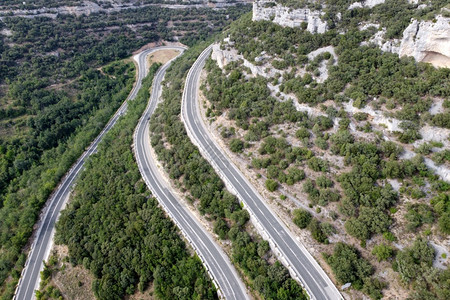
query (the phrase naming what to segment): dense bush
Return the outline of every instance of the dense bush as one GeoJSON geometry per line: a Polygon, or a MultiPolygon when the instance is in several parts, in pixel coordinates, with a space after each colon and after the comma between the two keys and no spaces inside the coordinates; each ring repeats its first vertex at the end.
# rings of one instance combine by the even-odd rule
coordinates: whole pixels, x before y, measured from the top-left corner
{"type": "Polygon", "coordinates": [[[242,152],[243,148],[244,148],[244,142],[242,140],[238,139],[232,139],[230,142],[230,149],[234,152],[242,152]]]}
{"type": "Polygon", "coordinates": [[[340,284],[351,283],[353,288],[362,289],[365,279],[371,276],[373,272],[373,268],[368,261],[361,257],[357,250],[353,247],[341,242],[337,242],[334,248],[334,251],[332,255],[324,255],[327,262],[330,266],[337,279],[340,284]]]}
{"type": "Polygon", "coordinates": [[[419,204],[407,204],[407,212],[404,218],[408,221],[407,228],[411,231],[415,231],[417,228],[426,223],[431,224],[434,222],[434,214],[430,206],[426,204],[421,203],[419,204]]]}
{"type": "Polygon", "coordinates": [[[424,239],[418,238],[414,243],[412,247],[405,249],[397,254],[394,266],[394,270],[397,270],[400,274],[402,280],[406,282],[416,279],[418,274],[422,273],[425,269],[431,267],[434,259],[435,254],[434,250],[424,239]]]}
{"type": "Polygon", "coordinates": [[[134,129],[147,104],[152,78],[158,67],[152,67],[150,74],[145,80],[136,100],[130,102],[127,113],[107,135],[99,146],[98,153],[90,160],[77,183],[68,208],[63,211],[57,224],[56,243],[68,244],[71,263],[82,265],[90,270],[96,278],[92,287],[97,298],[102,299],[117,299],[135,293],[138,288],[142,293],[152,281],[157,296],[162,299],[189,298],[213,299],[217,298],[213,285],[198,257],[190,255],[174,224],[166,218],[157,201],[151,197],[142,180],[131,148],[134,129]]]}
{"type": "Polygon", "coordinates": [[[265,298],[270,299],[305,299],[302,289],[296,281],[289,277],[287,269],[278,262],[269,265],[268,259],[272,260],[267,242],[255,236],[250,236],[245,230],[248,219],[248,213],[242,209],[235,197],[226,191],[223,183],[213,169],[201,155],[198,150],[191,142],[179,117],[180,111],[183,83],[188,70],[205,45],[200,45],[189,50],[172,65],[167,73],[162,95],[164,100],[157,108],[151,120],[150,128],[151,134],[151,141],[156,153],[176,185],[185,188],[189,193],[200,212],[204,214],[214,222],[214,230],[222,238],[229,238],[232,243],[232,259],[250,280],[253,288],[265,298]]]}
{"type": "Polygon", "coordinates": [[[450,195],[448,194],[443,193],[439,194],[431,200],[431,203],[435,211],[438,215],[439,216],[438,221],[439,228],[442,233],[446,235],[450,235],[450,195]]]}
{"type": "Polygon", "coordinates": [[[299,228],[303,229],[307,227],[310,223],[312,219],[312,215],[307,211],[303,209],[295,209],[293,212],[293,221],[299,228]]]}
{"type": "Polygon", "coordinates": [[[278,187],[278,183],[275,181],[271,179],[267,179],[265,182],[265,185],[268,191],[269,190],[270,192],[274,192],[278,187]]]}
{"type": "MultiPolygon", "coordinates": [[[[11,297],[24,262],[24,256],[21,252],[29,237],[38,214],[48,196],[61,178],[98,133],[128,93],[134,81],[133,63],[108,63],[130,56],[132,52],[151,42],[162,40],[173,40],[174,33],[188,45],[219,31],[239,15],[248,10],[249,6],[237,6],[218,10],[207,8],[176,10],[156,6],[134,7],[118,11],[102,11],[88,15],[59,14],[54,18],[39,16],[27,17],[3,16],[0,27],[11,30],[12,36],[0,35],[0,156],[0,216],[5,221],[0,223],[0,294],[7,299],[11,297]],[[174,27],[166,26],[168,22],[173,22],[174,27]],[[5,283],[8,275],[13,276],[5,283]]],[[[14,7],[18,9],[48,7],[67,5],[81,5],[79,1],[35,1],[25,4],[18,1],[2,1],[2,10],[14,7]]]]}
{"type": "Polygon", "coordinates": [[[394,250],[389,246],[384,244],[380,244],[373,247],[372,254],[376,256],[379,262],[380,261],[386,260],[390,258],[394,255],[394,250]]]}

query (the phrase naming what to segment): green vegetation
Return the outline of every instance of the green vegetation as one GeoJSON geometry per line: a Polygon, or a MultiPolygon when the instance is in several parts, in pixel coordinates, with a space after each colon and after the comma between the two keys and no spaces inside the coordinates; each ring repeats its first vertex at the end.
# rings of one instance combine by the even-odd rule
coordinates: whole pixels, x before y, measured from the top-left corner
{"type": "Polygon", "coordinates": [[[434,221],[434,215],[432,210],[430,206],[426,204],[421,203],[419,204],[407,204],[407,212],[405,217],[408,222],[407,227],[410,231],[415,231],[419,227],[424,224],[432,224],[434,221]]]}
{"type": "Polygon", "coordinates": [[[38,300],[53,299],[62,299],[62,295],[60,290],[52,284],[50,284],[50,280],[51,280],[53,275],[58,269],[56,265],[58,260],[58,258],[52,253],[47,263],[44,262],[44,268],[42,272],[41,270],[40,277],[41,281],[40,282],[39,290],[36,291],[36,297],[38,300]]]}
{"type": "MultiPolygon", "coordinates": [[[[222,72],[211,59],[207,63],[208,79],[202,88],[211,104],[206,116],[214,117],[226,112],[234,127],[223,128],[221,134],[233,151],[252,157],[251,164],[265,180],[266,187],[270,192],[285,184],[303,189],[320,220],[304,210],[293,210],[293,220],[300,228],[309,229],[314,240],[326,244],[337,228],[323,219],[327,216],[344,221],[339,229],[360,240],[363,249],[367,240],[381,233],[386,241],[364,251],[364,257],[390,262],[411,291],[410,299],[447,299],[450,273],[432,268],[434,252],[424,239],[418,239],[413,246],[396,252],[390,243],[396,241],[393,215],[406,218],[406,225],[401,224],[399,238],[405,231],[446,236],[450,233],[450,186],[427,169],[422,156],[430,158],[437,164],[446,164],[450,159],[450,151],[430,142],[414,149],[418,155],[410,159],[399,159],[402,149],[397,143],[385,141],[366,113],[347,113],[341,105],[351,100],[357,109],[369,105],[375,109],[388,109],[387,116],[401,120],[400,129],[394,136],[401,143],[411,143],[422,138],[419,131],[424,124],[450,129],[450,70],[445,68],[439,69],[368,46],[359,46],[377,31],[373,27],[361,32],[357,27],[364,22],[376,22],[387,29],[386,38],[399,38],[412,17],[430,20],[449,1],[437,0],[420,9],[404,0],[389,0],[372,8],[346,9],[353,1],[306,1],[278,0],[289,6],[324,10],[330,30],[323,34],[310,34],[304,25],[297,28],[283,28],[270,22],[252,22],[249,15],[232,24],[227,33],[240,54],[256,65],[271,63],[274,69],[286,71],[271,78],[253,77],[241,61],[229,63],[222,72]],[[313,116],[297,111],[290,99],[282,99],[284,94],[293,94],[300,102],[320,109],[326,116],[313,116]],[[428,111],[436,98],[445,99],[443,112],[431,116],[428,111]],[[338,59],[326,51],[310,60],[306,54],[325,46],[333,46],[338,59]],[[329,78],[320,84],[317,80],[321,63],[327,65],[329,78]],[[391,179],[401,183],[399,193],[387,182],[391,179]],[[397,206],[401,197],[415,200],[404,206],[397,206]],[[268,86],[269,82],[280,90],[275,98],[268,86]],[[244,132],[244,139],[236,138],[236,128],[244,132]]],[[[5,299],[10,297],[25,260],[21,250],[26,243],[39,210],[61,177],[97,133],[128,92],[133,80],[133,66],[117,61],[149,42],[180,36],[182,42],[191,45],[220,30],[245,9],[239,7],[216,11],[207,9],[171,10],[152,7],[77,17],[62,14],[54,20],[42,17],[30,19],[7,17],[0,27],[12,29],[12,37],[0,36],[0,170],[0,255],[0,291],[5,299]]],[[[197,259],[189,256],[169,221],[154,220],[162,216],[137,175],[129,147],[109,138],[105,144],[119,153],[103,149],[88,166],[94,175],[84,175],[77,195],[58,226],[68,232],[57,237],[69,245],[73,262],[89,268],[97,278],[94,289],[99,298],[122,297],[153,282],[159,298],[215,298],[212,287],[197,259]],[[171,245],[167,256],[147,251],[148,235],[160,242],[171,245]],[[98,166],[119,174],[111,183],[98,181],[105,177],[93,167],[98,166]],[[152,260],[134,253],[131,249],[154,256],[152,260]],[[102,224],[82,221],[105,219],[102,224]],[[120,204],[122,218],[112,200],[120,204]],[[154,238],[163,232],[165,240],[154,238]],[[106,189],[113,191],[111,196],[104,193],[106,189]]],[[[159,158],[175,183],[213,224],[215,234],[231,241],[233,262],[242,270],[252,287],[264,298],[304,298],[303,292],[281,264],[274,261],[267,242],[247,233],[249,216],[188,139],[183,124],[179,121],[181,91],[185,74],[200,50],[197,46],[171,68],[163,94],[164,99],[151,122],[151,140],[159,158]]],[[[372,277],[373,268],[354,247],[337,242],[332,255],[325,255],[339,283],[348,283],[374,299],[379,299],[385,284],[372,277]]],[[[25,4],[14,0],[7,0],[1,5],[15,8],[72,5],[75,1],[37,1],[25,4]]],[[[131,126],[124,129],[113,133],[127,141],[131,126]]],[[[42,297],[56,295],[57,291],[47,289],[42,297]]],[[[161,0],[148,0],[141,3],[157,3],[161,0]]]]}
{"type": "MultiPolygon", "coordinates": [[[[252,22],[250,17],[245,16],[231,26],[230,33],[231,39],[238,50],[247,59],[253,63],[263,50],[270,55],[284,58],[293,69],[282,76],[280,91],[287,93],[294,93],[299,101],[315,105],[329,99],[341,102],[353,99],[356,107],[364,106],[375,97],[383,97],[392,100],[402,108],[395,116],[400,119],[406,121],[403,125],[405,132],[398,137],[401,142],[409,143],[419,138],[417,126],[420,121],[420,115],[429,109],[429,101],[423,100],[432,97],[446,97],[450,94],[449,81],[450,71],[445,68],[436,69],[427,64],[417,63],[411,58],[399,58],[396,54],[384,53],[377,48],[365,47],[360,47],[359,43],[370,37],[371,32],[348,29],[349,24],[344,21],[348,34],[341,35],[332,30],[322,34],[312,34],[300,28],[285,28],[268,21],[252,22]],[[334,46],[339,57],[338,64],[329,69],[329,78],[323,83],[318,83],[314,81],[309,73],[300,78],[295,75],[296,68],[306,66],[306,70],[313,68],[311,64],[318,63],[314,62],[306,63],[303,59],[304,55],[316,49],[330,45],[334,46]]],[[[434,115],[430,121],[432,125],[448,128],[449,112],[434,115]]],[[[356,114],[357,120],[363,120],[364,114],[356,114]]],[[[345,15],[360,10],[344,11],[345,15]]],[[[268,97],[262,93],[261,98],[268,97]]],[[[386,7],[380,10],[385,13],[386,7]]],[[[389,10],[393,9],[389,3],[389,10]]],[[[405,25],[409,24],[409,17],[405,25]]],[[[263,79],[257,79],[258,83],[263,79]]]]}
{"type": "Polygon", "coordinates": [[[278,187],[278,183],[275,181],[271,179],[267,179],[265,182],[265,185],[268,191],[269,190],[270,192],[274,192],[278,187]]]}
{"type": "Polygon", "coordinates": [[[314,218],[309,212],[303,209],[295,209],[293,212],[293,221],[299,228],[303,229],[308,228],[310,231],[313,238],[320,243],[328,244],[328,240],[327,237],[332,234],[336,233],[336,229],[332,225],[328,223],[321,223],[318,219],[314,218]]]}
{"type": "MultiPolygon", "coordinates": [[[[46,136],[27,137],[30,147],[22,147],[18,140],[13,146],[0,147],[3,155],[8,161],[3,167],[11,170],[15,167],[7,167],[8,163],[19,168],[26,166],[21,172],[15,171],[11,174],[15,177],[4,184],[9,186],[1,190],[0,215],[3,221],[0,225],[0,240],[1,250],[0,259],[2,263],[0,270],[0,281],[3,285],[10,274],[11,276],[4,292],[5,298],[9,298],[13,292],[26,258],[21,249],[27,242],[39,213],[40,209],[56,186],[60,179],[100,131],[114,111],[126,97],[130,90],[134,79],[134,67],[130,64],[117,63],[111,74],[115,79],[109,76],[104,76],[96,72],[90,72],[90,81],[87,74],[81,77],[84,92],[78,95],[84,101],[73,102],[65,100],[55,104],[55,108],[46,110],[36,117],[35,126],[39,124],[50,124],[56,121],[55,126],[47,131],[46,136]],[[43,152],[41,157],[34,151],[39,151],[37,144],[38,139],[42,141],[53,134],[66,135],[65,141],[61,141],[54,147],[43,152]],[[92,116],[87,115],[83,116],[75,113],[84,111],[91,111],[92,116]],[[69,116],[77,116],[71,120],[65,119],[69,116]],[[103,96],[99,102],[99,94],[103,96]]],[[[47,141],[55,142],[54,138],[47,141]]],[[[7,171],[1,175],[8,175],[7,171]]]]}
{"type": "Polygon", "coordinates": [[[394,249],[391,247],[387,245],[383,244],[375,245],[372,251],[372,254],[376,256],[379,262],[380,261],[386,260],[390,258],[394,255],[394,249]]]}
{"type": "Polygon", "coordinates": [[[307,211],[303,209],[295,209],[293,212],[294,217],[293,218],[294,223],[300,228],[303,229],[307,227],[310,223],[312,219],[312,215],[307,211]]]}
{"type": "MultiPolygon", "coordinates": [[[[334,247],[334,251],[332,255],[324,254],[325,259],[332,269],[336,277],[340,284],[351,283],[353,288],[358,289],[374,289],[372,286],[368,287],[373,281],[369,279],[373,272],[373,268],[368,261],[361,257],[358,251],[353,247],[341,242],[337,242],[334,247]]],[[[380,299],[381,297],[380,289],[375,289],[379,295],[379,296],[373,298],[380,299]]]]}
{"type": "Polygon", "coordinates": [[[365,21],[369,23],[379,23],[381,27],[387,27],[386,38],[401,38],[403,31],[410,23],[411,18],[432,20],[436,14],[441,13],[441,8],[449,4],[447,0],[438,0],[428,3],[426,7],[421,9],[417,9],[418,5],[422,4],[422,2],[412,3],[408,1],[400,0],[388,0],[371,8],[368,7],[348,9],[351,4],[355,2],[351,0],[318,0],[314,1],[302,0],[277,0],[276,2],[281,3],[286,6],[294,8],[308,8],[314,10],[321,10],[326,14],[321,18],[326,20],[331,29],[356,29],[361,22],[365,21]]]}
{"type": "Polygon", "coordinates": [[[206,215],[214,224],[214,231],[222,238],[229,238],[232,243],[232,260],[244,273],[248,278],[252,287],[265,298],[305,299],[302,289],[290,276],[286,268],[279,263],[269,264],[268,259],[272,257],[267,242],[256,236],[252,236],[246,232],[245,227],[249,218],[248,213],[242,209],[237,199],[226,190],[223,183],[213,169],[201,155],[198,150],[191,142],[179,117],[183,85],[188,69],[205,46],[203,44],[190,49],[171,66],[167,73],[162,95],[164,100],[157,108],[151,120],[150,128],[151,134],[151,143],[169,175],[174,181],[176,186],[186,189],[190,195],[190,200],[194,202],[201,214],[206,215]]]}
{"type": "Polygon", "coordinates": [[[435,152],[432,156],[432,159],[436,164],[440,165],[446,162],[450,162],[450,150],[446,149],[442,150],[444,151],[435,152]]]}
{"type": "Polygon", "coordinates": [[[230,143],[230,149],[234,152],[242,152],[242,151],[244,147],[244,142],[242,140],[238,139],[232,139],[230,143]]]}
{"type": "Polygon", "coordinates": [[[434,258],[434,251],[432,247],[428,245],[426,241],[422,239],[418,239],[411,248],[405,249],[404,251],[400,251],[397,255],[394,267],[400,274],[403,281],[408,282],[416,278],[417,274],[425,268],[431,266],[434,258]]]}
{"type": "MultiPolygon", "coordinates": [[[[425,125],[448,128],[450,85],[450,70],[445,68],[434,68],[430,64],[418,63],[413,59],[382,51],[377,47],[360,45],[372,37],[376,28],[360,31],[359,26],[368,22],[376,22],[387,28],[386,38],[399,37],[413,17],[430,20],[432,15],[441,9],[445,1],[437,1],[420,11],[406,1],[390,0],[373,8],[346,9],[353,1],[286,1],[281,2],[296,7],[323,8],[330,30],[323,34],[310,34],[304,25],[296,28],[282,27],[269,21],[252,22],[250,15],[246,15],[232,24],[227,32],[230,41],[221,41],[220,48],[227,50],[234,49],[248,61],[264,70],[264,76],[255,76],[250,68],[240,60],[230,62],[221,70],[213,59],[206,62],[207,77],[202,89],[210,105],[208,117],[225,115],[244,137],[245,147],[241,151],[251,159],[251,166],[257,170],[257,178],[264,178],[267,189],[274,191],[276,182],[280,187],[294,185],[288,189],[294,197],[301,199],[306,192],[310,208],[317,212],[317,219],[303,209],[296,209],[292,212],[293,222],[303,229],[309,229],[314,240],[325,244],[336,231],[343,231],[360,240],[363,257],[372,260],[387,261],[382,268],[395,260],[395,248],[391,243],[398,240],[392,231],[399,235],[423,230],[424,235],[449,235],[450,221],[448,194],[450,186],[426,167],[425,158],[431,158],[438,164],[445,164],[450,160],[449,151],[440,143],[430,142],[416,148],[417,155],[409,159],[404,159],[402,143],[412,143],[421,138],[420,130],[425,125]],[[397,141],[387,141],[383,124],[375,123],[371,113],[354,112],[346,107],[358,107],[384,111],[385,117],[399,120],[399,131],[388,134],[388,138],[397,141]],[[433,103],[444,100],[442,112],[432,115],[429,111],[433,103]],[[310,57],[310,52],[331,45],[335,50],[310,57]],[[385,241],[376,245],[365,242],[377,235],[383,235],[385,241]],[[328,78],[322,82],[319,78],[321,65],[328,67],[328,78]],[[304,109],[298,111],[291,101],[298,101],[304,109]],[[290,172],[298,170],[303,172],[290,178],[290,172]],[[336,17],[336,12],[342,13],[341,22],[336,17]],[[344,221],[327,223],[329,216],[334,222],[338,219],[344,221]]],[[[381,298],[385,284],[371,276],[372,272],[355,268],[352,286],[375,299],[381,298]]],[[[359,267],[362,257],[351,245],[351,249],[339,250],[359,267]]],[[[280,197],[279,205],[286,209],[284,198],[280,197]]],[[[226,140],[233,135],[222,134],[226,140]]],[[[341,233],[340,238],[350,238],[341,233]]]]}
{"type": "MultiPolygon", "coordinates": [[[[131,62],[119,60],[130,56],[132,52],[149,43],[164,40],[171,41],[176,34],[185,44],[194,43],[220,30],[243,12],[248,10],[248,6],[239,6],[218,10],[208,8],[175,10],[152,6],[78,16],[60,13],[55,19],[36,15],[32,18],[5,16],[0,23],[0,30],[4,29],[12,35],[0,35],[0,217],[4,221],[0,222],[0,296],[10,300],[25,260],[24,249],[41,208],[61,178],[99,132],[130,91],[135,77],[134,66],[131,62]],[[167,26],[169,22],[174,26],[167,26]]],[[[34,1],[25,5],[20,1],[2,1],[2,9],[16,8],[23,9],[42,6],[53,7],[64,5],[80,5],[80,1],[34,1]]]]}
{"type": "Polygon", "coordinates": [[[440,193],[442,194],[439,194],[431,200],[431,203],[435,211],[439,217],[438,220],[439,229],[443,234],[448,235],[450,234],[450,194],[440,193]]]}
{"type": "Polygon", "coordinates": [[[148,76],[145,80],[137,98],[129,103],[128,112],[106,136],[100,145],[98,151],[87,164],[76,186],[68,207],[62,213],[58,223],[55,243],[69,246],[70,261],[74,264],[79,264],[90,270],[96,278],[92,287],[97,298],[102,299],[117,299],[146,289],[149,282],[153,282],[155,293],[160,299],[213,299],[217,298],[214,288],[199,258],[190,255],[174,224],[165,217],[164,213],[158,206],[157,200],[152,198],[141,177],[131,149],[133,132],[149,98],[149,91],[153,77],[158,67],[153,65],[148,76]]]}

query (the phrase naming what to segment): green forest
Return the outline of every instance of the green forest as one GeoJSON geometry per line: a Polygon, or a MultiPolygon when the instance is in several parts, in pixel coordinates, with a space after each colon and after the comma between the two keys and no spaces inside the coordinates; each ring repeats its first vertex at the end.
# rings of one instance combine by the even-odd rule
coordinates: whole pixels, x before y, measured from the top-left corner
{"type": "Polygon", "coordinates": [[[304,292],[298,283],[290,277],[288,270],[280,262],[269,263],[270,260],[276,260],[270,250],[269,244],[258,236],[247,232],[249,217],[249,213],[241,207],[236,197],[226,190],[223,182],[213,169],[201,155],[198,149],[192,144],[180,119],[182,91],[187,72],[196,58],[207,45],[203,43],[188,50],[172,64],[167,72],[162,95],[164,101],[159,104],[150,122],[151,138],[151,143],[169,175],[176,185],[190,194],[190,199],[202,214],[214,222],[214,230],[220,239],[230,240],[232,244],[231,258],[233,262],[245,275],[248,279],[248,284],[265,299],[306,299],[304,292]]]}
{"type": "MultiPolygon", "coordinates": [[[[128,9],[110,13],[100,12],[95,14],[78,16],[62,14],[53,19],[41,16],[26,18],[10,16],[1,18],[0,30],[5,29],[0,36],[0,218],[5,221],[0,223],[0,294],[3,299],[10,299],[26,258],[24,249],[40,211],[45,202],[62,177],[100,131],[113,113],[126,98],[135,80],[135,66],[128,60],[122,60],[149,42],[172,41],[176,35],[185,44],[195,43],[220,30],[248,9],[246,5],[214,10],[207,8],[174,10],[157,7],[144,7],[140,9],[128,9]],[[169,21],[174,26],[168,27],[169,21]]],[[[10,1],[1,5],[8,7],[18,2],[10,1]]]]}
{"type": "MultiPolygon", "coordinates": [[[[165,77],[161,101],[150,121],[151,144],[174,185],[211,225],[214,232],[227,247],[232,262],[256,299],[309,299],[305,291],[275,256],[267,242],[255,232],[248,213],[192,143],[180,118],[182,93],[187,72],[203,49],[215,40],[221,50],[235,49],[240,57],[220,68],[213,59],[208,59],[205,68],[207,75],[201,90],[208,101],[204,103],[207,117],[211,123],[226,121],[218,126],[218,132],[233,154],[247,162],[245,166],[274,204],[284,208],[294,232],[300,232],[307,246],[314,247],[316,259],[329,271],[338,287],[350,282],[349,294],[380,299],[395,285],[413,300],[450,298],[450,273],[445,253],[441,253],[435,241],[447,240],[450,234],[450,183],[444,180],[429,166],[449,168],[450,152],[445,141],[429,140],[425,130],[447,132],[450,127],[450,70],[384,51],[368,42],[378,30],[375,25],[361,30],[363,24],[377,23],[387,39],[400,39],[412,18],[436,22],[437,13],[450,18],[448,0],[431,1],[421,9],[405,0],[389,0],[373,7],[348,8],[355,0],[278,0],[283,6],[323,11],[320,18],[329,25],[324,34],[310,34],[305,23],[296,28],[282,27],[270,21],[252,22],[251,5],[237,5],[219,9],[208,7],[171,9],[158,6],[163,0],[132,0],[120,1],[129,8],[115,10],[117,2],[91,1],[101,9],[87,15],[64,14],[15,16],[10,10],[54,9],[59,7],[82,5],[83,1],[71,0],[28,1],[4,0],[0,5],[0,221],[0,299],[11,299],[25,263],[33,228],[45,203],[64,175],[97,135],[131,91],[136,79],[136,67],[130,57],[145,46],[177,42],[191,47],[171,65],[165,77]],[[392,131],[385,123],[376,123],[371,111],[382,112],[384,119],[399,121],[392,131]],[[269,76],[254,75],[241,58],[257,67],[269,76]],[[331,49],[312,57],[311,52],[324,47],[331,49]],[[442,101],[437,113],[431,113],[431,107],[442,101]],[[438,260],[445,262],[443,268],[436,267],[438,260]]],[[[126,299],[137,292],[159,299],[218,299],[217,292],[201,261],[187,245],[142,180],[132,152],[133,131],[148,101],[153,77],[159,66],[154,64],[136,99],[129,102],[128,110],[99,146],[98,152],[89,159],[57,224],[55,242],[69,247],[69,263],[87,269],[94,278],[92,290],[98,299],[126,299]]],[[[61,294],[52,286],[49,291],[37,293],[39,299],[58,298],[61,294]]],[[[47,284],[52,271],[47,267],[42,274],[47,284]]],[[[182,0],[169,3],[189,5],[182,0]]]]}
{"type": "Polygon", "coordinates": [[[92,287],[97,299],[117,299],[133,294],[138,290],[142,292],[153,282],[155,295],[160,299],[217,299],[214,287],[198,257],[190,255],[174,224],[167,218],[155,199],[151,195],[142,179],[132,152],[133,132],[147,104],[152,78],[159,66],[153,65],[136,99],[129,102],[127,113],[105,137],[99,146],[98,152],[89,160],[75,187],[68,207],[63,211],[57,226],[55,242],[68,245],[71,264],[79,264],[90,270],[96,279],[92,287]]]}

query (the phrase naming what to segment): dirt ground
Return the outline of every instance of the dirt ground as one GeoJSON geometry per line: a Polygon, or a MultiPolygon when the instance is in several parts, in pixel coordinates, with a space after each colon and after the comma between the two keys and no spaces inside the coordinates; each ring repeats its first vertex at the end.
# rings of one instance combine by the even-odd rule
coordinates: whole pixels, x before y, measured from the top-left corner
{"type": "Polygon", "coordinates": [[[160,50],[150,54],[147,58],[149,65],[150,65],[154,63],[161,63],[163,64],[170,60],[178,55],[179,51],[173,50],[160,50]]]}
{"type": "Polygon", "coordinates": [[[68,254],[68,248],[64,245],[54,245],[52,248],[51,253],[57,256],[57,265],[51,268],[56,270],[53,273],[52,278],[49,284],[57,287],[61,292],[64,298],[64,299],[85,300],[96,299],[92,290],[92,283],[94,278],[90,271],[81,266],[74,267],[71,263],[67,262],[68,254]]]}
{"type": "Polygon", "coordinates": [[[177,42],[176,42],[158,41],[160,42],[155,42],[149,43],[145,45],[139,49],[133,52],[132,54],[135,55],[143,51],[144,50],[156,47],[165,45],[166,46],[186,46],[181,43],[177,42]]]}

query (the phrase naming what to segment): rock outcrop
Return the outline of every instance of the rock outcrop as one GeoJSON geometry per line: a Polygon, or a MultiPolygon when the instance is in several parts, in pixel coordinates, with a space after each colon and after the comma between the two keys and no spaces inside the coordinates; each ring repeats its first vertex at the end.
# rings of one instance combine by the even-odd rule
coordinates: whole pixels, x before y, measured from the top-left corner
{"type": "Polygon", "coordinates": [[[350,10],[355,8],[359,8],[366,7],[371,8],[377,5],[382,4],[386,1],[384,0],[364,0],[360,2],[355,2],[350,5],[348,9],[350,10]]]}
{"type": "Polygon", "coordinates": [[[307,30],[313,33],[324,33],[327,29],[327,23],[321,20],[322,13],[318,11],[312,11],[309,9],[294,9],[283,6],[271,0],[255,0],[253,4],[253,21],[266,20],[271,21],[282,26],[289,27],[299,27],[303,23],[307,23],[307,30]]]}
{"type": "Polygon", "coordinates": [[[267,68],[271,65],[265,64],[266,65],[257,66],[245,59],[236,49],[231,47],[227,49],[221,49],[220,44],[214,44],[212,48],[212,52],[211,57],[213,60],[217,61],[218,66],[222,69],[230,62],[237,61],[241,60],[244,67],[249,68],[253,76],[261,76],[266,78],[270,78],[274,76],[278,73],[278,74],[282,74],[285,72],[274,68],[267,68]]]}
{"type": "Polygon", "coordinates": [[[445,67],[450,68],[450,18],[446,18],[442,16],[436,16],[436,22],[428,21],[421,21],[413,20],[411,24],[404,31],[399,51],[399,56],[413,56],[418,61],[428,62],[437,67],[445,67]]]}
{"type": "MultiPolygon", "coordinates": [[[[377,32],[372,36],[368,42],[362,42],[361,45],[366,45],[373,44],[377,46],[384,52],[389,52],[398,54],[400,50],[399,46],[400,42],[398,39],[390,40],[385,40],[384,35],[385,37],[386,29],[387,28],[383,28],[383,29],[377,32]]],[[[364,25],[362,28],[364,29],[364,25]]]]}

